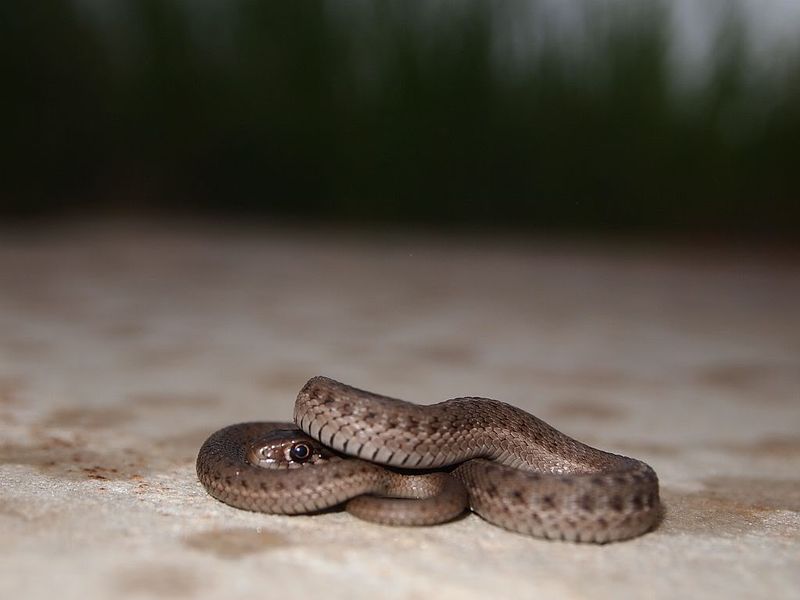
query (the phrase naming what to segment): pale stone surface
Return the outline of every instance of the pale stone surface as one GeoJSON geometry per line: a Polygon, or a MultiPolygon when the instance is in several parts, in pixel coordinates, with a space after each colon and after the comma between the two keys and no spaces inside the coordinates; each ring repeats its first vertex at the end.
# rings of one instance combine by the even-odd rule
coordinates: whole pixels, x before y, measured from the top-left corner
{"type": "Polygon", "coordinates": [[[492,596],[558,598],[798,598],[800,583],[800,268],[797,254],[651,244],[579,244],[418,235],[162,226],[104,223],[48,230],[2,231],[0,242],[0,598],[341,598],[482,598],[492,596]],[[541,541],[505,532],[472,515],[445,526],[404,530],[365,524],[341,512],[308,517],[276,517],[234,510],[210,498],[195,479],[194,458],[205,435],[235,421],[289,419],[295,393],[314,374],[325,374],[362,387],[423,403],[460,395],[489,395],[518,405],[583,441],[648,461],[660,474],[667,515],[656,531],[630,542],[600,546],[541,541]]]}

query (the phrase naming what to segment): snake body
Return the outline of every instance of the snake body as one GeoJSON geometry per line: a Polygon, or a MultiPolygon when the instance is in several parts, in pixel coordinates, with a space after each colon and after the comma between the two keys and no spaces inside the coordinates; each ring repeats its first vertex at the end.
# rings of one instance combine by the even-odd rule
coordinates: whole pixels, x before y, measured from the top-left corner
{"type": "Polygon", "coordinates": [[[625,539],[642,534],[654,525],[660,514],[658,478],[652,468],[639,460],[601,451],[570,438],[539,419],[509,404],[485,398],[458,398],[425,407],[362,390],[325,377],[314,377],[302,388],[295,403],[294,424],[248,423],[230,426],[213,434],[202,446],[196,463],[199,479],[213,497],[236,507],[263,512],[289,514],[314,512],[345,503],[348,511],[367,520],[394,525],[422,525],[447,521],[462,513],[467,504],[486,521],[510,530],[539,537],[599,543],[625,539]],[[300,446],[309,452],[299,462],[293,454],[300,446]]]}

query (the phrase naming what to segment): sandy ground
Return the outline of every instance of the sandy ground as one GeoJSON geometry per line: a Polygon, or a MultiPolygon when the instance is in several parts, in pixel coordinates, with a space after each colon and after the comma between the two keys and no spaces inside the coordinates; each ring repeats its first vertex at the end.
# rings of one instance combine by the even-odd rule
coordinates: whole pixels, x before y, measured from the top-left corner
{"type": "Polygon", "coordinates": [[[800,598],[800,261],[796,253],[667,244],[591,243],[325,231],[99,223],[0,232],[0,564],[0,598],[327,598],[677,598],[800,598]],[[599,546],[542,541],[499,530],[473,515],[443,526],[409,529],[371,525],[341,512],[288,518],[243,512],[214,501],[197,482],[193,463],[200,444],[211,431],[239,420],[289,420],[294,397],[308,377],[323,373],[354,385],[426,404],[462,394],[493,397],[517,404],[584,442],[646,460],[660,475],[667,515],[655,531],[629,542],[599,546]]]}

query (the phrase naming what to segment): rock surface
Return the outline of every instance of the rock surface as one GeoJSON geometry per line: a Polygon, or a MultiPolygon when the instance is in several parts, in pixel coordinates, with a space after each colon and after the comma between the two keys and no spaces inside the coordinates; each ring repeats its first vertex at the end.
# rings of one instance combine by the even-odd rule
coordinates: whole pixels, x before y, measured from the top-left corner
{"type": "Polygon", "coordinates": [[[103,223],[0,233],[0,578],[0,598],[323,598],[650,597],[798,598],[800,583],[800,266],[797,253],[661,244],[604,244],[327,231],[103,223]],[[462,394],[494,397],[516,404],[584,442],[645,460],[659,472],[667,514],[657,530],[629,542],[599,546],[542,541],[502,531],[471,515],[447,525],[410,530],[365,524],[342,512],[300,517],[271,516],[234,510],[210,498],[196,480],[193,458],[211,431],[239,420],[290,420],[294,396],[309,376],[324,373],[353,385],[426,404],[462,394]]]}

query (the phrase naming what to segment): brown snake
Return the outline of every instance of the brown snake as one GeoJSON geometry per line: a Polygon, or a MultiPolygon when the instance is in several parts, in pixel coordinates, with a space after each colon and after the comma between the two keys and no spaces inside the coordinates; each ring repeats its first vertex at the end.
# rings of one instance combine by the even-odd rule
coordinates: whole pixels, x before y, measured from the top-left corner
{"type": "Polygon", "coordinates": [[[641,461],[592,448],[565,435],[525,411],[496,400],[480,398],[457,398],[426,407],[360,390],[325,377],[313,377],[299,393],[294,412],[295,426],[283,423],[246,423],[229,426],[209,436],[196,458],[198,478],[212,496],[235,507],[270,513],[297,514],[323,510],[346,502],[346,510],[363,519],[391,525],[424,525],[452,520],[468,506],[487,521],[510,530],[539,537],[599,543],[625,539],[642,534],[654,525],[660,514],[658,478],[652,468],[641,461]]]}

